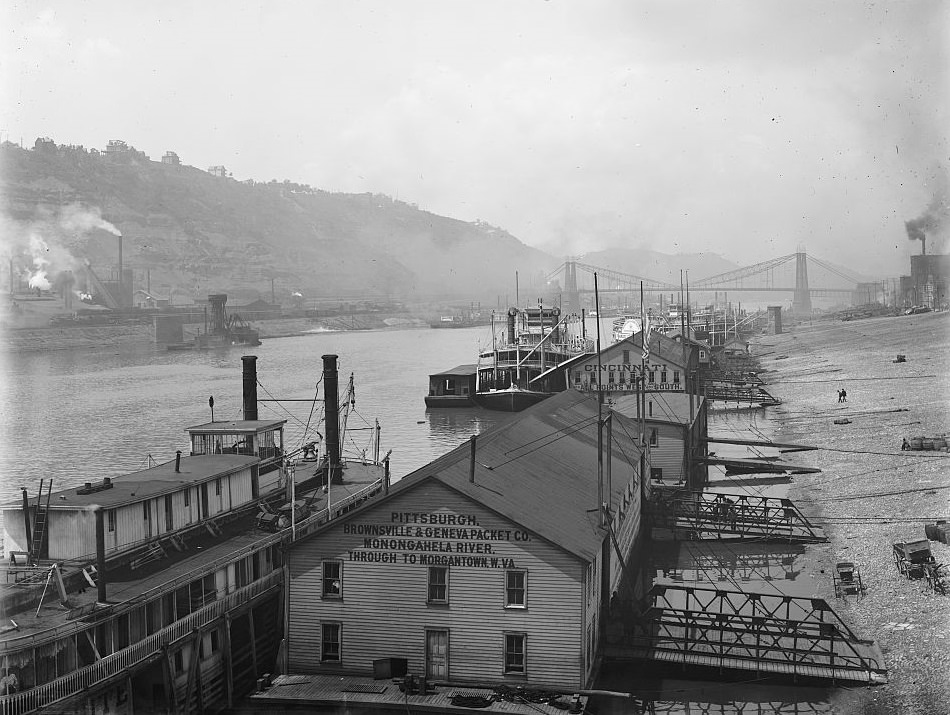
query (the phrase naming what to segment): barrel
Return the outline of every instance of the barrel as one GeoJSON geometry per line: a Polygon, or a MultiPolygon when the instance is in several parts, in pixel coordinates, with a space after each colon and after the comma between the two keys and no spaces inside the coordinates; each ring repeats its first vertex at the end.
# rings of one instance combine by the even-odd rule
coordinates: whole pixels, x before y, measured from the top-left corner
{"type": "Polygon", "coordinates": [[[926,450],[934,450],[934,440],[929,438],[923,438],[921,445],[921,449],[926,450]]]}
{"type": "Polygon", "coordinates": [[[925,524],[925,534],[927,539],[931,541],[939,541],[939,527],[935,524],[925,524]]]}
{"type": "Polygon", "coordinates": [[[939,450],[945,449],[947,446],[947,441],[944,437],[939,437],[933,439],[934,449],[939,450]]]}
{"type": "Polygon", "coordinates": [[[914,437],[909,440],[909,445],[912,450],[922,450],[922,439],[918,437],[914,437]]]}

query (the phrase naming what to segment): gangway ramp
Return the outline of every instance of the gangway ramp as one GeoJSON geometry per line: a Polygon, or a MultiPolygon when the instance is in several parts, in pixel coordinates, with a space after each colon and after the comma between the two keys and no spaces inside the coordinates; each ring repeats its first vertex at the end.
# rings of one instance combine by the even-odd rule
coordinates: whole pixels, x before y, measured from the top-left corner
{"type": "Polygon", "coordinates": [[[725,536],[774,540],[783,542],[814,543],[828,540],[820,528],[813,526],[790,499],[741,494],[727,494],[685,490],[656,490],[650,505],[654,526],[669,528],[690,538],[721,538],[725,536]]]}
{"type": "Polygon", "coordinates": [[[882,653],[874,642],[856,636],[824,599],[703,587],[657,583],[638,605],[618,604],[611,616],[613,627],[603,651],[604,660],[617,662],[650,661],[726,671],[753,671],[758,677],[769,675],[811,680],[879,684],[888,681],[882,653]]]}

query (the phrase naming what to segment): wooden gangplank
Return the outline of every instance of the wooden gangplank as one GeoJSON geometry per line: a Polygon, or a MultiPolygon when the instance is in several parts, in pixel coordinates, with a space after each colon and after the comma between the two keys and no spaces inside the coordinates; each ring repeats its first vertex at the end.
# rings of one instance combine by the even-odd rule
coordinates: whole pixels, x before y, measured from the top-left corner
{"type": "Polygon", "coordinates": [[[610,614],[616,630],[609,635],[603,653],[604,659],[619,661],[651,661],[714,669],[750,671],[763,674],[839,682],[884,683],[887,679],[881,651],[873,641],[858,638],[823,599],[695,586],[684,586],[663,583],[655,585],[640,604],[618,604],[610,614]]]}
{"type": "Polygon", "coordinates": [[[827,537],[804,516],[790,499],[743,494],[730,494],[712,493],[696,490],[657,490],[650,505],[654,526],[670,528],[691,538],[720,538],[727,536],[773,540],[784,542],[810,543],[827,541],[827,537]]]}

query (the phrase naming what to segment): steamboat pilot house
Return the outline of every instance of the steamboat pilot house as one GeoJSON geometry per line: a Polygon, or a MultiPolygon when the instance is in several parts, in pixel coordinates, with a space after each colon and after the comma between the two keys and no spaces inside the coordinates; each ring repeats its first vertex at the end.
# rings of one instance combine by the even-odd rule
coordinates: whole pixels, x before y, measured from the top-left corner
{"type": "Polygon", "coordinates": [[[436,681],[583,688],[592,682],[612,594],[632,596],[641,589],[633,554],[641,534],[641,505],[648,496],[649,483],[640,474],[635,422],[604,409],[602,433],[598,435],[598,398],[568,390],[523,411],[505,425],[482,434],[397,482],[388,493],[345,515],[294,544],[288,552],[289,575],[287,673],[373,676],[374,660],[405,659],[409,673],[436,681]],[[604,444],[602,471],[598,469],[598,437],[604,444]]]}

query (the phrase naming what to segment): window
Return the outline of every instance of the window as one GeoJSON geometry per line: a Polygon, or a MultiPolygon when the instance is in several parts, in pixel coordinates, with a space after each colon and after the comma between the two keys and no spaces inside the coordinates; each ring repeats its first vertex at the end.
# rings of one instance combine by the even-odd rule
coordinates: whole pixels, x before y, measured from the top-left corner
{"type": "Polygon", "coordinates": [[[190,488],[188,488],[183,491],[184,497],[184,506],[186,507],[190,507],[190,488]]]}
{"type": "Polygon", "coordinates": [[[428,567],[428,576],[427,602],[432,603],[443,604],[448,603],[448,567],[428,567]]]}
{"type": "Polygon", "coordinates": [[[322,598],[342,598],[342,561],[323,561],[322,588],[322,598]]]}
{"type": "Polygon", "coordinates": [[[221,489],[222,485],[221,480],[220,478],[217,478],[215,482],[215,492],[216,496],[220,496],[221,494],[221,489]]]}
{"type": "Polygon", "coordinates": [[[525,653],[526,645],[526,634],[522,633],[506,633],[504,636],[505,640],[504,661],[504,673],[522,674],[526,673],[525,653]]]}
{"type": "Polygon", "coordinates": [[[628,350],[623,350],[622,353],[622,360],[623,364],[628,365],[630,364],[630,351],[628,350]]]}
{"type": "Polygon", "coordinates": [[[616,374],[612,369],[608,374],[608,383],[610,384],[614,384],[616,380],[616,374]]]}
{"type": "Polygon", "coordinates": [[[675,384],[679,384],[680,380],[680,371],[673,371],[673,383],[675,384]]]}
{"type": "Polygon", "coordinates": [[[667,372],[668,371],[664,370],[660,372],[660,382],[662,383],[666,383],[667,381],[667,372]]]}
{"type": "Polygon", "coordinates": [[[321,662],[334,662],[339,663],[341,660],[341,625],[338,623],[321,623],[321,662]]]}
{"type": "Polygon", "coordinates": [[[520,570],[507,570],[505,577],[505,608],[522,608],[526,607],[526,571],[520,570]]]}
{"type": "Polygon", "coordinates": [[[108,520],[108,532],[115,532],[116,528],[116,510],[107,510],[108,520]]]}
{"type": "Polygon", "coordinates": [[[650,446],[658,446],[658,434],[657,429],[653,428],[655,429],[651,429],[649,441],[650,446]]]}
{"type": "Polygon", "coordinates": [[[651,418],[653,415],[653,403],[651,399],[648,404],[648,413],[651,418]]]}
{"type": "Polygon", "coordinates": [[[649,370],[648,382],[651,383],[655,383],[655,371],[651,370],[650,372],[649,370]]]}
{"type": "Polygon", "coordinates": [[[150,502],[147,501],[143,502],[143,516],[144,520],[148,521],[150,517],[149,508],[149,503],[150,502]]]}
{"type": "Polygon", "coordinates": [[[580,371],[575,371],[574,374],[574,381],[575,385],[580,385],[582,380],[580,371]]]}
{"type": "Polygon", "coordinates": [[[662,468],[651,467],[651,479],[655,481],[663,481],[663,472],[662,468]]]}

